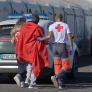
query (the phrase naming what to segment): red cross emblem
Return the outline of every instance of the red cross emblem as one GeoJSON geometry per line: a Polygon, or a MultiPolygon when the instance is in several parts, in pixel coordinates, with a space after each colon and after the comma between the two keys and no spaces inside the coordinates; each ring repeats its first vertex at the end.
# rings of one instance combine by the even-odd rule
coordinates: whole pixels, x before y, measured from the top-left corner
{"type": "Polygon", "coordinates": [[[55,28],[56,28],[58,32],[62,31],[63,27],[63,25],[62,27],[59,23],[55,28]]]}

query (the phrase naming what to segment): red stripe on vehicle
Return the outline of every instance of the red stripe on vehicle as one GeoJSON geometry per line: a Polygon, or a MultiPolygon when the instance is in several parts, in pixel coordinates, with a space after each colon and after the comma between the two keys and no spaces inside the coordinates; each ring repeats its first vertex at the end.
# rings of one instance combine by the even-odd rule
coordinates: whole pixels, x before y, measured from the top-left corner
{"type": "Polygon", "coordinates": [[[6,42],[12,40],[9,38],[0,38],[0,42],[6,42]]]}

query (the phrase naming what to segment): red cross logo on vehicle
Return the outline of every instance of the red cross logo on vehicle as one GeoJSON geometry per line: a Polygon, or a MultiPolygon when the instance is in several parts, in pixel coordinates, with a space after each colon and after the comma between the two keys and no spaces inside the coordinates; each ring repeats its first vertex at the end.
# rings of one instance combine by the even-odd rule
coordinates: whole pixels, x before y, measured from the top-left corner
{"type": "Polygon", "coordinates": [[[63,27],[63,25],[62,27],[59,23],[55,28],[56,28],[58,32],[62,31],[63,27]]]}

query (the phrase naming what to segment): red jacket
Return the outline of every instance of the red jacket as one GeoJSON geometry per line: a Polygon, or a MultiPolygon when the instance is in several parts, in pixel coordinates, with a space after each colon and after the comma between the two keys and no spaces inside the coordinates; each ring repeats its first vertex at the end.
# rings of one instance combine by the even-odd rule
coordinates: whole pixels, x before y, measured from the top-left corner
{"type": "Polygon", "coordinates": [[[39,26],[31,22],[26,22],[20,30],[20,35],[19,42],[17,46],[18,50],[17,48],[17,55],[18,59],[23,61],[25,60],[32,64],[32,68],[33,72],[36,76],[38,76],[40,72],[43,67],[48,66],[49,63],[48,58],[47,50],[45,42],[41,42],[36,40],[36,37],[39,36],[43,37],[44,36],[43,29],[39,26]]]}

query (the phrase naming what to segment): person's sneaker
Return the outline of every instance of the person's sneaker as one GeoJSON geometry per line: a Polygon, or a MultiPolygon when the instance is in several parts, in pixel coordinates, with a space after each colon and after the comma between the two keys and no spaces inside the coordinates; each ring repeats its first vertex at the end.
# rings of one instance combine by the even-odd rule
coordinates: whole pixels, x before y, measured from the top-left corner
{"type": "Polygon", "coordinates": [[[29,87],[27,88],[32,89],[30,88],[38,89],[37,85],[29,85],[29,87]]]}
{"type": "Polygon", "coordinates": [[[21,82],[21,88],[25,87],[24,82],[21,82]]]}
{"type": "Polygon", "coordinates": [[[27,78],[25,81],[25,85],[28,86],[29,86],[30,82],[27,78]]]}
{"type": "Polygon", "coordinates": [[[58,83],[55,77],[56,76],[51,76],[51,81],[53,82],[54,86],[58,88],[58,83]]]}
{"type": "Polygon", "coordinates": [[[60,79],[58,79],[58,87],[59,89],[63,89],[64,85],[63,86],[63,81],[60,79]]]}
{"type": "Polygon", "coordinates": [[[30,85],[28,84],[30,83],[26,82],[24,83],[25,87],[28,87],[30,85]]]}
{"type": "Polygon", "coordinates": [[[33,88],[32,84],[31,86],[30,84],[28,88],[30,89],[33,88]]]}
{"type": "Polygon", "coordinates": [[[16,75],[15,75],[14,79],[16,83],[19,87],[21,86],[20,77],[20,75],[18,74],[16,75]]]}
{"type": "Polygon", "coordinates": [[[60,84],[58,88],[60,89],[64,89],[63,88],[60,84]]]}

